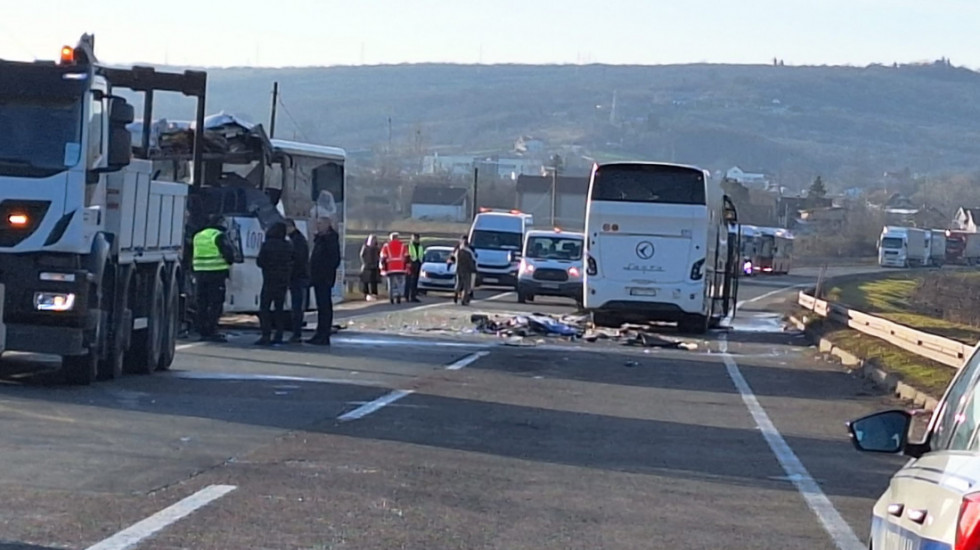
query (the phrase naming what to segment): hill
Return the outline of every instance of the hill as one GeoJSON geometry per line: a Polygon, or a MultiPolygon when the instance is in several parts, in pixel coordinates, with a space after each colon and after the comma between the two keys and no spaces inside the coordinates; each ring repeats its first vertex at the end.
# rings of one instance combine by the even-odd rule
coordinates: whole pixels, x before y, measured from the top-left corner
{"type": "MultiPolygon", "coordinates": [[[[453,152],[507,151],[521,134],[545,139],[551,151],[578,144],[586,154],[600,159],[629,157],[695,163],[714,170],[735,166],[769,172],[788,185],[801,188],[819,172],[835,186],[868,184],[887,170],[909,169],[914,173],[927,174],[972,171],[980,164],[980,104],[980,73],[938,62],[920,65],[852,67],[805,67],[742,65],[607,66],[448,65],[444,64],[274,69],[234,68],[209,70],[209,112],[225,110],[262,123],[268,120],[272,82],[279,81],[283,104],[276,134],[342,146],[355,152],[388,145],[390,116],[393,145],[401,150],[453,152]]],[[[176,100],[160,102],[160,114],[187,117],[188,109],[176,110],[176,100]]]]}

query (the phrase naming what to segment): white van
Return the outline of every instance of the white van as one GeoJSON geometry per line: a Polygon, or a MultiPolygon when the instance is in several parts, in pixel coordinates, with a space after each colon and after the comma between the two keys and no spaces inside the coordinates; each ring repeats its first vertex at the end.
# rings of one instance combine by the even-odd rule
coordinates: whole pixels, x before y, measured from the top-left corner
{"type": "Polygon", "coordinates": [[[477,256],[477,286],[485,285],[517,287],[517,276],[525,234],[533,227],[533,216],[516,210],[508,211],[500,211],[481,209],[474,219],[469,234],[469,242],[477,256]]]}

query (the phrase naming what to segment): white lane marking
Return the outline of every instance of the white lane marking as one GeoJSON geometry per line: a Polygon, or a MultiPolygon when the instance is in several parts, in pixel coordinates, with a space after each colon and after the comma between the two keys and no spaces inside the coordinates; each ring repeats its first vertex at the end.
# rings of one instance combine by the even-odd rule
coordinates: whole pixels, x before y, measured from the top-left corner
{"type": "Polygon", "coordinates": [[[771,291],[750,299],[741,301],[736,304],[736,309],[739,309],[746,304],[757,302],[783,292],[791,291],[795,289],[813,286],[812,284],[796,284],[771,291]]]}
{"type": "Polygon", "coordinates": [[[293,382],[354,385],[376,386],[381,382],[372,380],[337,378],[323,378],[253,373],[196,372],[192,371],[171,371],[166,376],[183,379],[198,380],[243,381],[280,382],[293,382]]]}
{"type": "Polygon", "coordinates": [[[741,396],[743,401],[782,468],[835,543],[836,547],[841,550],[863,550],[865,547],[825,494],[777,429],[757,399],[741,372],[735,360],[728,352],[728,344],[726,336],[722,334],[720,340],[720,348],[727,372],[741,396]]]}
{"type": "Polygon", "coordinates": [[[345,422],[362,418],[414,392],[410,390],[395,390],[375,400],[365,404],[338,417],[338,420],[345,422]]]}
{"type": "Polygon", "coordinates": [[[447,366],[445,370],[459,370],[475,362],[485,356],[489,355],[489,351],[480,351],[466,356],[447,366]]]}
{"type": "Polygon", "coordinates": [[[116,534],[86,549],[87,550],[125,550],[133,548],[142,541],[199,509],[236,489],[233,485],[211,485],[116,534]]]}

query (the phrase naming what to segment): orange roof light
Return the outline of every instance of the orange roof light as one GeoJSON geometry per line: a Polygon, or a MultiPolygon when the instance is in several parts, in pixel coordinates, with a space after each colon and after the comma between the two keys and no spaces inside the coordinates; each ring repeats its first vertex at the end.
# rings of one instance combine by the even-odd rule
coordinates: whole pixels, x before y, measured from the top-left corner
{"type": "Polygon", "coordinates": [[[60,59],[61,64],[70,64],[74,63],[74,49],[69,46],[63,46],[61,50],[60,59]]]}
{"type": "Polygon", "coordinates": [[[23,214],[12,214],[8,216],[8,223],[13,226],[17,227],[21,227],[26,226],[29,220],[27,215],[23,214]]]}
{"type": "Polygon", "coordinates": [[[513,214],[519,214],[523,213],[519,210],[518,210],[515,209],[510,211],[512,215],[513,214]]]}

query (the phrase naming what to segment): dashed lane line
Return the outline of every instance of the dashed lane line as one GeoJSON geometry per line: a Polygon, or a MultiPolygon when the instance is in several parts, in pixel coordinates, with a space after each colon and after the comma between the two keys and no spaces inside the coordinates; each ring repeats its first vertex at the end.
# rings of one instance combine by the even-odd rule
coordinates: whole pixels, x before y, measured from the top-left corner
{"type": "Polygon", "coordinates": [[[384,407],[397,401],[413,393],[413,390],[395,390],[375,400],[364,404],[338,417],[338,421],[345,422],[360,419],[379,410],[384,407]]]}
{"type": "Polygon", "coordinates": [[[446,367],[446,370],[459,370],[468,366],[474,363],[485,356],[489,355],[489,351],[479,351],[466,356],[452,363],[446,367]]]}
{"type": "Polygon", "coordinates": [[[86,549],[87,550],[127,550],[133,548],[142,541],[189,515],[201,508],[235,490],[237,486],[225,485],[211,485],[145,519],[86,549]]]}

